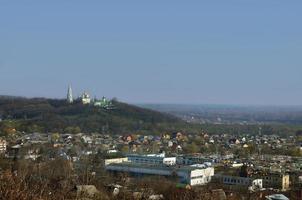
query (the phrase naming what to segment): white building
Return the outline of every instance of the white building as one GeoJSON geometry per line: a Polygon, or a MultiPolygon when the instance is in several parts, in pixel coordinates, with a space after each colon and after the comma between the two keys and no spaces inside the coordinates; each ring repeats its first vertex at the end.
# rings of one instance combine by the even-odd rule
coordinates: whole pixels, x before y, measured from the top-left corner
{"type": "Polygon", "coordinates": [[[107,151],[108,154],[117,153],[118,153],[118,150],[114,149],[111,149],[107,151]]]}
{"type": "Polygon", "coordinates": [[[67,95],[67,102],[71,104],[72,102],[73,104],[73,99],[72,90],[71,86],[69,84],[67,95]]]}
{"type": "Polygon", "coordinates": [[[93,143],[93,141],[91,137],[89,136],[88,136],[85,135],[81,137],[84,143],[91,144],[93,143]]]}
{"type": "Polygon", "coordinates": [[[178,167],[158,165],[153,165],[139,164],[128,162],[123,162],[121,163],[114,163],[107,165],[106,166],[106,170],[110,171],[136,174],[147,175],[154,175],[165,176],[169,177],[176,176],[179,178],[179,182],[184,184],[188,184],[192,186],[197,185],[203,185],[209,183],[214,175],[214,168],[212,167],[204,168],[204,169],[187,166],[178,167]]]}
{"type": "Polygon", "coordinates": [[[84,92],[81,96],[81,97],[82,104],[86,105],[84,104],[90,104],[91,103],[91,99],[89,94],[86,92],[84,92]]]}
{"type": "Polygon", "coordinates": [[[161,154],[149,154],[145,155],[131,154],[127,156],[129,161],[130,162],[140,164],[160,165],[169,165],[171,166],[176,164],[176,157],[165,157],[165,154],[163,153],[161,154]]]}
{"type": "Polygon", "coordinates": [[[113,163],[121,163],[129,161],[128,160],[128,158],[114,158],[110,159],[105,159],[105,163],[104,161],[105,166],[113,163]]]}

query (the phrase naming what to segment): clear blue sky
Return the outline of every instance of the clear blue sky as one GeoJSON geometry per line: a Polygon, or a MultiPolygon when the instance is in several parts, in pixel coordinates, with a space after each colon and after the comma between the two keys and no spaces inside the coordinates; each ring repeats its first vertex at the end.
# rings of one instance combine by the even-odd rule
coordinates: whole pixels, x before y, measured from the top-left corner
{"type": "Polygon", "coordinates": [[[194,1],[160,0],[144,1],[140,0],[100,1],[53,0],[49,1],[21,1],[2,0],[0,4],[0,94],[30,96],[65,97],[68,83],[71,83],[75,94],[79,94],[83,90],[89,90],[93,95],[113,97],[129,102],[182,103],[240,104],[263,104],[302,105],[302,0],[198,0],[194,1]]]}

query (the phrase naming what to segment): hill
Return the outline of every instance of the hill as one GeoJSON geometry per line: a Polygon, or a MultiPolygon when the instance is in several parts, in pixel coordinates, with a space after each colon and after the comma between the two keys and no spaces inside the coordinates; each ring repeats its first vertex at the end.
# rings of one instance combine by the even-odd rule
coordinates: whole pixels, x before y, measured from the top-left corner
{"type": "Polygon", "coordinates": [[[51,131],[70,132],[74,132],[75,133],[80,131],[87,132],[126,133],[130,132],[151,133],[162,131],[174,124],[183,123],[183,121],[171,115],[139,107],[116,101],[112,101],[116,109],[108,110],[101,108],[88,105],[82,105],[81,103],[67,104],[65,100],[57,99],[35,98],[28,98],[5,96],[0,96],[0,116],[2,119],[1,126],[11,126],[17,130],[29,132],[38,131],[53,132],[51,131]]]}

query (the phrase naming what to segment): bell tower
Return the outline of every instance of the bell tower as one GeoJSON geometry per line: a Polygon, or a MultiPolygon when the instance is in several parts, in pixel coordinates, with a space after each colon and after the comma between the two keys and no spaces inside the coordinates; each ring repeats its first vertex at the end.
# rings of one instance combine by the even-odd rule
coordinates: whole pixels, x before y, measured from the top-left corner
{"type": "Polygon", "coordinates": [[[69,85],[67,95],[67,102],[71,104],[72,102],[73,104],[73,100],[72,91],[71,85],[69,85]]]}

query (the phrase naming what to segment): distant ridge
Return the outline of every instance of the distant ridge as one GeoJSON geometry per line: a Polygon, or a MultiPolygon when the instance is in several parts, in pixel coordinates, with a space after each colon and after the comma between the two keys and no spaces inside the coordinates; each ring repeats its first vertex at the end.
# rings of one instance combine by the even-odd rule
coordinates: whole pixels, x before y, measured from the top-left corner
{"type": "Polygon", "coordinates": [[[224,124],[233,123],[251,123],[255,124],[264,123],[292,124],[302,124],[302,105],[266,105],[220,105],[202,104],[198,105],[180,104],[137,104],[142,107],[155,110],[166,113],[171,114],[180,118],[187,118],[194,117],[195,120],[199,122],[201,121],[205,121],[209,123],[226,123],[224,124]]]}
{"type": "Polygon", "coordinates": [[[0,95],[0,99],[26,99],[26,97],[19,96],[5,95],[0,95]]]}

